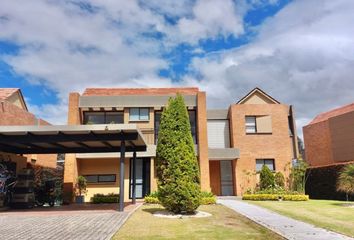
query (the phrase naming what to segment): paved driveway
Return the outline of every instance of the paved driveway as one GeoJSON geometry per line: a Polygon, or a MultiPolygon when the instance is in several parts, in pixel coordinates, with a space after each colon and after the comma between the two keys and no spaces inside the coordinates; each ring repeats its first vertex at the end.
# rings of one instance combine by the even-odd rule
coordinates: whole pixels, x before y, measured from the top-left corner
{"type": "Polygon", "coordinates": [[[29,239],[33,240],[42,239],[58,239],[62,240],[67,239],[83,239],[87,240],[106,239],[110,239],[113,235],[122,225],[128,217],[131,211],[127,211],[123,213],[108,209],[104,210],[67,210],[44,211],[28,211],[4,212],[0,213],[0,239],[29,239]]]}

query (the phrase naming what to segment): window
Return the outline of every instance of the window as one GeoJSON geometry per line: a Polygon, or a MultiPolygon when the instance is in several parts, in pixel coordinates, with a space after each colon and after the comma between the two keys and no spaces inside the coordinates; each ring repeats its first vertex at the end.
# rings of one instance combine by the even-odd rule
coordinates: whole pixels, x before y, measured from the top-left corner
{"type": "Polygon", "coordinates": [[[84,112],[84,124],[115,124],[124,123],[124,121],[123,112],[84,112]]]}
{"type": "Polygon", "coordinates": [[[257,132],[256,123],[256,117],[254,116],[246,116],[246,133],[255,133],[257,132]]]}
{"type": "Polygon", "coordinates": [[[129,121],[148,121],[149,119],[149,108],[130,108],[129,121]]]}
{"type": "Polygon", "coordinates": [[[116,175],[114,174],[104,174],[100,175],[84,175],[87,181],[87,183],[109,183],[116,182],[116,175]]]}
{"type": "Polygon", "coordinates": [[[246,116],[245,120],[245,124],[246,134],[256,134],[254,133],[261,134],[271,134],[272,132],[272,125],[271,116],[264,115],[266,116],[246,116]]]}
{"type": "MultiPolygon", "coordinates": [[[[193,138],[194,144],[197,144],[196,124],[196,111],[194,110],[188,110],[189,119],[191,127],[191,133],[193,138]]],[[[155,144],[157,144],[158,134],[159,129],[160,125],[161,118],[162,112],[160,111],[156,111],[155,114],[154,132],[155,138],[155,144]]]]}
{"type": "Polygon", "coordinates": [[[272,171],[275,171],[274,159],[257,159],[256,162],[256,171],[261,171],[261,170],[264,164],[265,165],[272,171]]]}
{"type": "Polygon", "coordinates": [[[157,144],[158,134],[159,129],[160,125],[161,118],[162,112],[160,111],[155,111],[154,122],[155,120],[154,125],[154,134],[155,144],[157,144]]]}

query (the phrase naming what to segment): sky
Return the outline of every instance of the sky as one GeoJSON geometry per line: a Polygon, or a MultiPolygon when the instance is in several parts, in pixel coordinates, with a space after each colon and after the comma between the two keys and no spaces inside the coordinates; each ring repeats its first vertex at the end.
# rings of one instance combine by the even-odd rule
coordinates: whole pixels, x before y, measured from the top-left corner
{"type": "Polygon", "coordinates": [[[66,124],[69,92],[80,92],[89,87],[174,87],[195,86],[207,92],[207,108],[226,108],[237,101],[255,87],[259,87],[280,102],[294,106],[298,130],[301,136],[301,128],[308,123],[319,113],[354,102],[354,0],[201,0],[86,0],[36,0],[32,1],[0,0],[0,87],[12,87],[21,88],[31,112],[53,124],[66,124]]]}

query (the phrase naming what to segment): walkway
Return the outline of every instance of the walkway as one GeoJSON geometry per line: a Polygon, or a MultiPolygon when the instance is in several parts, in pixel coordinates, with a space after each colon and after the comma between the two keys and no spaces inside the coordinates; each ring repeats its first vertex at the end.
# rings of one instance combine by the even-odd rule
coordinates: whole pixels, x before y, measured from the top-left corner
{"type": "Polygon", "coordinates": [[[126,211],[122,212],[115,211],[117,204],[112,205],[106,204],[91,207],[84,210],[74,210],[73,207],[67,207],[41,208],[29,210],[19,210],[3,212],[0,213],[0,239],[59,239],[63,240],[68,239],[86,240],[111,239],[115,232],[120,228],[135,209],[135,206],[128,206],[126,211]]]}
{"type": "Polygon", "coordinates": [[[220,198],[217,202],[226,206],[241,214],[263,226],[271,230],[288,239],[295,240],[354,240],[352,238],[317,227],[310,224],[299,221],[276,213],[255,205],[249,204],[241,200],[231,199],[224,199],[220,198]]]}

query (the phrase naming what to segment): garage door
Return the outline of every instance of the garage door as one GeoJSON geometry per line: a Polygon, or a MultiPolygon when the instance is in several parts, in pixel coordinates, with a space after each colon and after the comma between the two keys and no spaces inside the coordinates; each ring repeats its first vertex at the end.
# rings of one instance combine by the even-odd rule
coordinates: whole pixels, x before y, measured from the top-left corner
{"type": "Polygon", "coordinates": [[[208,140],[209,148],[229,148],[230,146],[229,120],[208,120],[207,124],[208,140]]]}

